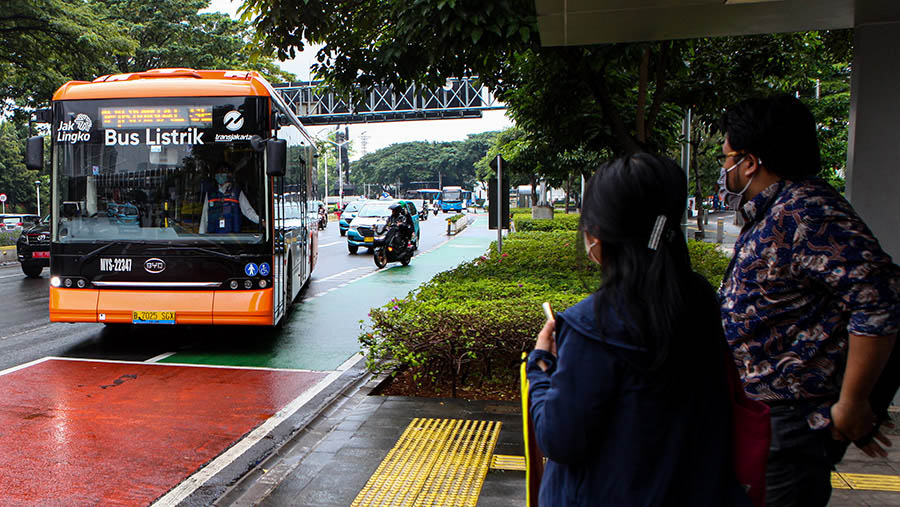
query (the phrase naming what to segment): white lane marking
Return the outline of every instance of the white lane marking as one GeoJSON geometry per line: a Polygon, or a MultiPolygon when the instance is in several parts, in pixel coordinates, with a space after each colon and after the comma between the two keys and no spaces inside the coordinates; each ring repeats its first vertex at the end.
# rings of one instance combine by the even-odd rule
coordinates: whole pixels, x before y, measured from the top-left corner
{"type": "Polygon", "coordinates": [[[319,248],[323,248],[340,244],[344,243],[344,241],[335,241],[337,242],[326,243],[328,244],[323,244],[318,246],[319,248]]]}
{"type": "Polygon", "coordinates": [[[303,369],[279,368],[244,366],[210,365],[185,363],[155,363],[118,360],[97,359],[66,357],[51,356],[47,359],[52,359],[77,362],[89,362],[132,365],[141,364],[157,366],[175,366],[184,367],[207,368],[246,370],[297,372],[309,372],[322,373],[322,371],[303,369]]]}
{"type": "Polygon", "coordinates": [[[336,274],[320,279],[316,279],[315,281],[320,282],[322,282],[330,280],[361,269],[367,269],[364,267],[359,267],[355,268],[352,268],[336,274]]]}
{"type": "MultiPolygon", "coordinates": [[[[238,458],[246,451],[266,436],[282,422],[292,415],[333,382],[341,375],[342,371],[335,371],[330,373],[312,388],[303,393],[278,412],[252,431],[243,439],[239,441],[208,464],[199,470],[153,504],[152,507],[174,506],[178,504],[199,488],[206,482],[238,458]]],[[[357,361],[364,359],[360,357],[357,361]]]]}
{"type": "Polygon", "coordinates": [[[3,340],[14,337],[29,333],[40,330],[50,327],[52,323],[43,325],[35,328],[30,328],[10,335],[4,336],[0,336],[0,340],[3,340]]]}
{"type": "Polygon", "coordinates": [[[0,276],[0,278],[4,278],[19,277],[24,277],[24,274],[15,274],[11,275],[6,275],[0,276]]]}
{"type": "Polygon", "coordinates": [[[168,352],[156,356],[145,361],[145,363],[155,363],[163,360],[171,356],[176,354],[176,352],[168,352]]]}
{"type": "Polygon", "coordinates": [[[6,369],[7,370],[0,371],[0,376],[4,375],[38,364],[47,361],[53,358],[49,356],[26,363],[6,369]]]}

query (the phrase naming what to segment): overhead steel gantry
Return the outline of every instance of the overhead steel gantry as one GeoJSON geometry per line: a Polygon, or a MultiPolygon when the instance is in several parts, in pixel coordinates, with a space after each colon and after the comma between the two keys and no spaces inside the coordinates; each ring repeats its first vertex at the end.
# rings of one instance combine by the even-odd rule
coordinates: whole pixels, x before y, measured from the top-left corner
{"type": "Polygon", "coordinates": [[[273,84],[283,99],[293,110],[304,125],[318,125],[447,119],[470,118],[480,118],[485,110],[507,109],[486,87],[474,84],[475,79],[450,79],[447,87],[428,89],[413,85],[398,93],[392,86],[380,86],[367,93],[366,100],[356,107],[323,87],[321,81],[273,84]]]}

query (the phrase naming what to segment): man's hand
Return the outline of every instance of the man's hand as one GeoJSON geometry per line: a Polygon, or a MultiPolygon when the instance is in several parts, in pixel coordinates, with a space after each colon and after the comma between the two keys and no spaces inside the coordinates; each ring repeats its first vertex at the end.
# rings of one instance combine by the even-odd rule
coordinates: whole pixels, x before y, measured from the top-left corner
{"type": "Polygon", "coordinates": [[[831,407],[832,424],[831,428],[833,437],[838,440],[858,441],[874,433],[874,437],[863,443],[857,444],[864,453],[871,457],[887,457],[887,452],[876,440],[880,441],[886,448],[891,446],[890,440],[877,428],[878,424],[877,419],[867,400],[857,401],[841,399],[831,407]]]}

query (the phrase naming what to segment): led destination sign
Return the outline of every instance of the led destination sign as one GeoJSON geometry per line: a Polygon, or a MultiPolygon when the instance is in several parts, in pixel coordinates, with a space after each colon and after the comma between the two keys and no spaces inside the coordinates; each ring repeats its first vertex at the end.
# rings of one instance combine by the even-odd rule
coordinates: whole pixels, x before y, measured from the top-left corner
{"type": "Polygon", "coordinates": [[[173,127],[187,127],[191,126],[204,127],[211,125],[212,121],[212,106],[120,106],[116,107],[107,107],[99,109],[102,126],[112,128],[173,127]]]}

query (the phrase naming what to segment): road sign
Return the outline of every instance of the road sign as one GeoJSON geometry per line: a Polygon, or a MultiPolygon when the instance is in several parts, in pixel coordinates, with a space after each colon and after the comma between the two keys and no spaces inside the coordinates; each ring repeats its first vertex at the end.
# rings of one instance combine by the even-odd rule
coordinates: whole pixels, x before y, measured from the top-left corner
{"type": "Polygon", "coordinates": [[[4,193],[0,193],[0,202],[6,202],[7,198],[6,194],[4,193]]]}

